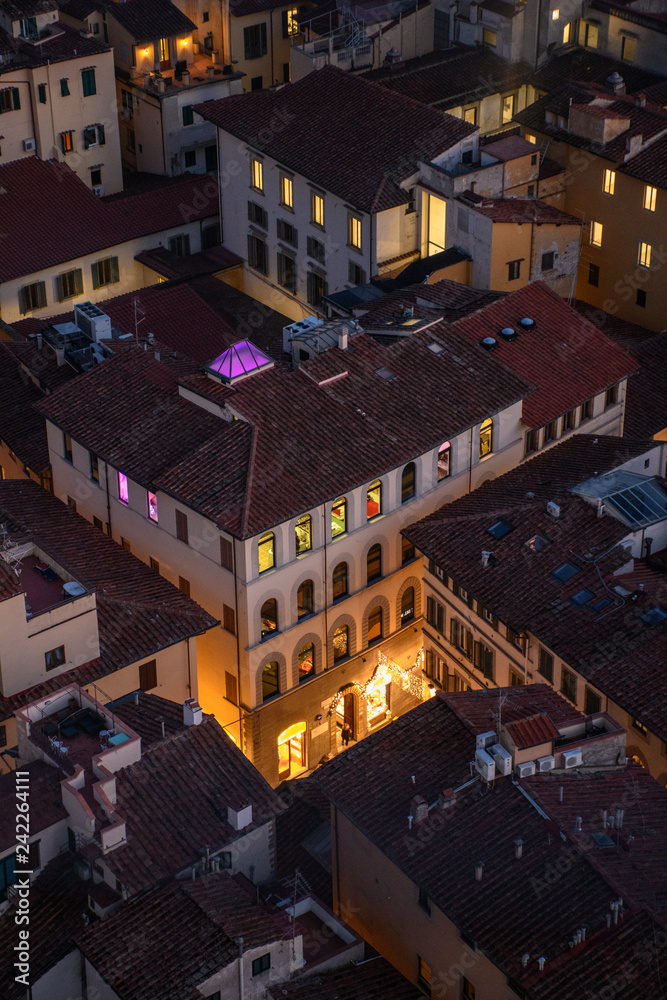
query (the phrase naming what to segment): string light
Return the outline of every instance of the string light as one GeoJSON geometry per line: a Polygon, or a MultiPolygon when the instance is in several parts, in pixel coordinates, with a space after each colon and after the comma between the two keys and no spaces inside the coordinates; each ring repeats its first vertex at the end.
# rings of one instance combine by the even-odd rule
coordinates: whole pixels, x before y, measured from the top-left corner
{"type": "Polygon", "coordinates": [[[425,691],[425,684],[422,671],[424,651],[422,646],[413,665],[404,669],[381,652],[378,652],[378,661],[369,680],[365,683],[355,681],[344,686],[333,697],[328,714],[332,715],[337,709],[346,694],[355,689],[363,696],[367,698],[372,689],[378,685],[379,676],[387,677],[384,684],[391,682],[402,687],[406,691],[414,697],[423,700],[429,695],[425,691]]]}

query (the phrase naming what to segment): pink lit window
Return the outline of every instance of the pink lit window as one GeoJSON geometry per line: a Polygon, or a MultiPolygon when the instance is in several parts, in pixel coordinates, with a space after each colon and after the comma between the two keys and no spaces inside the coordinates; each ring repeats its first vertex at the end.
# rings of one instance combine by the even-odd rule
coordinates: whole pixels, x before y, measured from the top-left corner
{"type": "Polygon", "coordinates": [[[128,480],[126,475],[120,472],[118,474],[118,493],[120,501],[125,504],[128,504],[129,500],[128,487],[128,480]]]}
{"type": "Polygon", "coordinates": [[[157,498],[155,494],[147,491],[147,501],[148,517],[155,522],[158,523],[158,511],[157,498]]]}

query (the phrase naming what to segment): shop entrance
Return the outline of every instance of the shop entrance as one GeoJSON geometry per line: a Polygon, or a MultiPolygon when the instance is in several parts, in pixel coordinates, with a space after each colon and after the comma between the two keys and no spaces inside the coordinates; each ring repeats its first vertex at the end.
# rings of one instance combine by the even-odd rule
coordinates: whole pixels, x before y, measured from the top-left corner
{"type": "Polygon", "coordinates": [[[306,732],[306,722],[296,724],[283,732],[278,738],[279,774],[280,780],[284,779],[305,768],[306,764],[305,742],[306,732]]]}
{"type": "Polygon", "coordinates": [[[350,739],[357,740],[357,733],[355,703],[355,698],[353,692],[347,692],[339,702],[337,706],[337,728],[340,733],[345,726],[350,730],[350,739]]]}

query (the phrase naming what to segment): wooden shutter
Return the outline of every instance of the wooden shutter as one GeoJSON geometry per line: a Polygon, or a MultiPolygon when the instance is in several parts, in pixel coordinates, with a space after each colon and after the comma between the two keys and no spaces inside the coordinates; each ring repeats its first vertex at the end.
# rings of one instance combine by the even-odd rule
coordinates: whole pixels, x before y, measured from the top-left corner
{"type": "Polygon", "coordinates": [[[110,260],[110,270],[111,272],[110,279],[113,284],[119,281],[119,272],[118,257],[111,257],[110,260]]]}
{"type": "Polygon", "coordinates": [[[189,540],[188,527],[188,520],[186,515],[181,511],[177,509],[175,512],[176,524],[176,530],[177,538],[187,544],[189,540]]]}
{"type": "Polygon", "coordinates": [[[179,589],[186,595],[184,596],[190,597],[190,582],[186,579],[180,576],[179,577],[179,589]]]}
{"type": "Polygon", "coordinates": [[[223,628],[227,631],[235,635],[236,634],[235,617],[235,612],[233,608],[223,604],[223,628]]]}
{"type": "Polygon", "coordinates": [[[287,39],[289,36],[288,13],[285,9],[282,13],[282,26],[283,38],[287,39]]]}
{"type": "Polygon", "coordinates": [[[98,124],[97,129],[98,145],[105,145],[105,129],[103,124],[98,124]]]}
{"type": "Polygon", "coordinates": [[[74,271],[74,284],[75,294],[78,295],[82,294],[83,292],[82,269],[79,268],[74,271]]]}
{"type": "Polygon", "coordinates": [[[21,107],[19,89],[17,88],[12,88],[12,102],[14,110],[20,110],[21,107]]]}
{"type": "Polygon", "coordinates": [[[98,261],[91,264],[91,273],[92,277],[93,289],[98,289],[101,285],[99,270],[100,270],[98,261]]]}
{"type": "Polygon", "coordinates": [[[437,630],[440,634],[444,634],[445,620],[444,607],[441,603],[437,603],[437,630]]]}
{"type": "Polygon", "coordinates": [[[236,706],[238,703],[238,695],[237,680],[236,676],[225,670],[225,698],[236,706]]]}
{"type": "Polygon", "coordinates": [[[139,666],[139,686],[142,691],[147,691],[157,687],[157,681],[156,660],[151,660],[139,666]]]}
{"type": "Polygon", "coordinates": [[[220,537],[220,561],[222,566],[228,570],[233,571],[233,546],[231,541],[223,537],[220,537]]]}
{"type": "Polygon", "coordinates": [[[57,293],[58,301],[63,301],[65,297],[64,290],[64,279],[62,274],[58,274],[56,279],[57,289],[57,293]]]}

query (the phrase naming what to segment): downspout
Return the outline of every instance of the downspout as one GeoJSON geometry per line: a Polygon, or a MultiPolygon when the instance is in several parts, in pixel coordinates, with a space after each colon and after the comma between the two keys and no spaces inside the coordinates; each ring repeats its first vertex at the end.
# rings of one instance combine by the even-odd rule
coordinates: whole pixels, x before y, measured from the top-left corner
{"type": "Polygon", "coordinates": [[[323,505],[324,539],[324,623],[325,627],[324,632],[324,671],[328,670],[328,580],[327,557],[327,532],[326,505],[323,505]]]}
{"type": "Polygon", "coordinates": [[[534,69],[537,69],[539,53],[539,37],[541,22],[541,18],[542,0],[538,0],[535,36],[535,46],[534,69]]]}
{"type": "Polygon", "coordinates": [[[338,812],[337,808],[334,804],[333,808],[334,812],[334,826],[335,848],[336,878],[336,897],[334,901],[337,915],[341,917],[340,906],[340,875],[339,852],[338,812]]]}
{"type": "Polygon", "coordinates": [[[192,696],[191,669],[190,639],[190,637],[187,637],[186,640],[187,654],[188,676],[188,693],[191,698],[192,696]]]}
{"type": "Polygon", "coordinates": [[[472,488],[471,486],[472,472],[472,463],[473,441],[473,426],[470,429],[470,442],[469,465],[469,476],[468,493],[470,493],[472,488]]]}
{"type": "Polygon", "coordinates": [[[273,8],[271,8],[270,13],[270,24],[271,46],[271,81],[270,86],[274,86],[274,51],[273,28],[273,8]]]}
{"type": "Polygon", "coordinates": [[[240,1000],[244,1000],[244,981],[243,958],[244,954],[243,949],[244,940],[242,936],[236,939],[236,942],[239,948],[239,976],[240,996],[240,1000]]]}
{"type": "Polygon", "coordinates": [[[239,746],[243,750],[243,729],[242,718],[241,695],[240,647],[240,640],[239,636],[240,626],[238,611],[238,589],[237,570],[236,547],[236,539],[234,536],[232,540],[233,548],[233,563],[234,585],[234,607],[236,631],[237,663],[237,692],[239,715],[239,746]]]}
{"type": "Polygon", "coordinates": [[[107,518],[108,536],[112,538],[111,511],[110,501],[109,484],[108,464],[105,460],[105,481],[106,485],[107,507],[107,518]]]}

